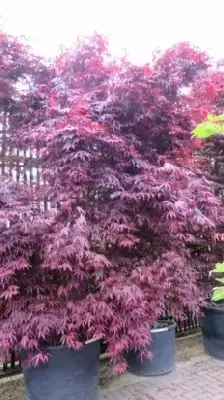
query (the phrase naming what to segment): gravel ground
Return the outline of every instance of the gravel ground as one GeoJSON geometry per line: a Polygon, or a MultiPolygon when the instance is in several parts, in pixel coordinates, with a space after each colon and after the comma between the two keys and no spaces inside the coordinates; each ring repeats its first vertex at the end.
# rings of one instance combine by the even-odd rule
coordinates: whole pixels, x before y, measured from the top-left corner
{"type": "MultiPolygon", "coordinates": [[[[194,357],[202,356],[204,353],[200,335],[196,335],[191,337],[181,338],[177,340],[176,347],[176,357],[177,361],[186,361],[194,357]]],[[[27,400],[24,387],[23,380],[18,376],[7,380],[9,381],[0,382],[0,400],[27,400]]],[[[100,365],[100,386],[105,389],[111,382],[114,377],[111,365],[109,364],[107,360],[103,360],[100,365]]]]}
{"type": "Polygon", "coordinates": [[[23,381],[22,379],[15,379],[17,380],[12,380],[1,385],[0,386],[0,399],[3,400],[27,400],[27,399],[24,386],[23,381]]]}
{"type": "Polygon", "coordinates": [[[203,356],[204,352],[201,335],[200,334],[196,334],[196,335],[189,336],[184,338],[181,338],[177,339],[176,344],[176,357],[177,361],[182,361],[189,360],[194,357],[198,357],[203,356]]]}

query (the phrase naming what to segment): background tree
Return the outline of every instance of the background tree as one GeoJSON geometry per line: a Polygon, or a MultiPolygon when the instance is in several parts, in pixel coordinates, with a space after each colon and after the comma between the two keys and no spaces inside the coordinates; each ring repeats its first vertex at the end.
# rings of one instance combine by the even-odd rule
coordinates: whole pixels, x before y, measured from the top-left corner
{"type": "MultiPolygon", "coordinates": [[[[194,82],[189,93],[189,102],[191,105],[191,111],[196,125],[206,120],[208,115],[218,115],[223,113],[224,107],[224,83],[223,60],[216,63],[213,61],[211,68],[208,68],[200,75],[198,80],[194,82]]],[[[223,135],[217,135],[212,136],[205,141],[201,140],[200,144],[201,146],[200,157],[202,161],[204,158],[204,175],[208,179],[213,182],[215,193],[220,197],[223,205],[224,175],[224,142],[223,135]]],[[[206,261],[208,260],[208,265],[224,260],[223,236],[224,232],[223,225],[215,236],[212,245],[209,245],[209,251],[205,253],[206,261]]]]}

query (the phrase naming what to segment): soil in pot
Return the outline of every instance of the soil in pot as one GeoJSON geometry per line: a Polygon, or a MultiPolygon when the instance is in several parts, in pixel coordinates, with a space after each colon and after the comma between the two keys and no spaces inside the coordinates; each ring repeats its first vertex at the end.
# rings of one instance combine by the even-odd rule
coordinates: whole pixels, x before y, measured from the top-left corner
{"type": "MultiPolygon", "coordinates": [[[[51,356],[47,364],[43,364],[35,368],[29,367],[23,369],[26,388],[29,400],[59,400],[63,399],[90,400],[97,400],[98,376],[98,372],[100,345],[100,341],[92,341],[86,343],[80,351],[75,351],[59,346],[52,346],[46,347],[46,350],[51,356]]],[[[27,358],[27,354],[22,351],[21,356],[22,362],[27,358]]]]}
{"type": "Polygon", "coordinates": [[[128,370],[131,373],[142,376],[151,376],[162,375],[166,374],[170,372],[174,369],[175,361],[175,324],[171,321],[158,321],[151,330],[152,342],[148,347],[148,350],[154,355],[152,360],[146,357],[140,358],[138,353],[134,350],[129,351],[127,356],[128,370]]]}

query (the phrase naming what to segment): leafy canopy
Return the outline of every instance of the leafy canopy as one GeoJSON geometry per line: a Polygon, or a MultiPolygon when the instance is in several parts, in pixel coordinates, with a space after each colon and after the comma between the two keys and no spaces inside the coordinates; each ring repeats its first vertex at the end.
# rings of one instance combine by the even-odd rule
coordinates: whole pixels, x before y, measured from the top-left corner
{"type": "Polygon", "coordinates": [[[198,247],[203,248],[212,242],[222,221],[219,199],[215,196],[210,182],[204,178],[200,160],[196,152],[198,142],[190,140],[193,127],[188,98],[182,89],[194,84],[210,64],[207,55],[186,43],[180,43],[158,56],[151,65],[137,66],[125,60],[116,62],[109,57],[105,38],[96,35],[79,40],[76,48],[63,52],[52,67],[34,67],[32,84],[25,93],[19,93],[13,107],[6,109],[12,144],[18,148],[38,148],[40,155],[41,175],[47,186],[33,186],[28,202],[5,182],[0,201],[1,224],[0,241],[3,246],[0,253],[0,347],[4,353],[14,346],[34,350],[33,365],[48,360],[41,346],[43,342],[61,343],[70,348],[79,349],[87,338],[102,337],[107,341],[109,354],[119,372],[126,368],[125,353],[128,348],[135,348],[143,354],[149,341],[149,325],[165,312],[167,305],[174,316],[183,317],[186,307],[196,313],[205,295],[200,280],[204,265],[198,259],[198,247]],[[36,201],[43,198],[51,201],[53,209],[49,212],[40,213],[34,206],[36,201]]]}

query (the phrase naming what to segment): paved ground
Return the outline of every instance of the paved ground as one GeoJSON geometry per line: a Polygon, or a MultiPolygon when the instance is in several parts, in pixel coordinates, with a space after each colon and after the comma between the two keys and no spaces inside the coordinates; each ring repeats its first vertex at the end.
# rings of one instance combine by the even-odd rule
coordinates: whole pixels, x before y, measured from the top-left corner
{"type": "MultiPolygon", "coordinates": [[[[175,371],[165,376],[150,378],[144,378],[129,374],[114,376],[110,364],[106,361],[100,364],[100,392],[98,400],[224,400],[224,362],[219,361],[212,359],[205,355],[200,335],[183,339],[177,340],[176,347],[176,366],[175,371]]],[[[0,400],[27,400],[23,379],[20,375],[12,378],[0,379],[0,400]]]]}
{"type": "Polygon", "coordinates": [[[108,388],[102,391],[99,399],[102,400],[224,400],[224,362],[215,360],[205,356],[201,357],[197,357],[185,362],[177,363],[175,371],[163,377],[157,377],[137,378],[134,384],[132,376],[127,374],[119,381],[117,390],[111,390],[108,388]]]}

